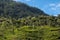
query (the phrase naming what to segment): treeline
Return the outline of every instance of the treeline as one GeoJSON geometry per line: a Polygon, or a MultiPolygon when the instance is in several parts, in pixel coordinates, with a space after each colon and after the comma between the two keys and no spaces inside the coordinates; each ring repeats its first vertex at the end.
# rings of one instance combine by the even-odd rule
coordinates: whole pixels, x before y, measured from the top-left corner
{"type": "Polygon", "coordinates": [[[25,18],[21,18],[16,20],[17,19],[13,19],[13,21],[12,21],[14,25],[18,25],[17,24],[20,26],[25,26],[23,25],[30,26],[45,26],[46,25],[55,27],[59,27],[60,25],[60,16],[44,16],[43,15],[34,17],[29,16],[25,18]]]}
{"type": "Polygon", "coordinates": [[[60,25],[60,16],[59,15],[57,16],[46,16],[40,15],[42,16],[38,16],[34,17],[35,16],[32,17],[30,16],[22,18],[17,19],[13,18],[3,18],[5,17],[0,18],[0,22],[4,22],[5,21],[9,24],[10,23],[15,26],[19,27],[22,26],[26,26],[24,25],[29,26],[45,26],[46,25],[55,27],[59,27],[60,25]]]}

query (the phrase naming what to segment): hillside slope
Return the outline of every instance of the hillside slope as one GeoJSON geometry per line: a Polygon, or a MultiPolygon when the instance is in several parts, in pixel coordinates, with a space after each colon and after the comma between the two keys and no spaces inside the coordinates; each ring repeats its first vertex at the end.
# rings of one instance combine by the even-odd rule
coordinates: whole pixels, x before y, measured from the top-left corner
{"type": "Polygon", "coordinates": [[[11,0],[0,0],[0,16],[7,17],[7,18],[11,17],[14,18],[18,18],[30,16],[34,16],[43,15],[48,15],[45,13],[41,10],[37,8],[29,6],[25,4],[20,2],[16,2],[11,0]]]}

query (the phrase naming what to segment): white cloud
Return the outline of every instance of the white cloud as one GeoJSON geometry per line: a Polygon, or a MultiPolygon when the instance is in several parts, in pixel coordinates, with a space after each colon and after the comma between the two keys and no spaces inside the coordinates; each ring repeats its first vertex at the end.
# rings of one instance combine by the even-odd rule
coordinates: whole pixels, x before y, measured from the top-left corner
{"type": "MultiPolygon", "coordinates": [[[[22,0],[25,1],[33,1],[31,0],[22,0]]],[[[19,0],[13,0],[16,1],[21,1],[19,0]]]]}
{"type": "Polygon", "coordinates": [[[13,0],[16,1],[21,1],[19,0],[13,0]]]}
{"type": "Polygon", "coordinates": [[[49,6],[55,6],[57,4],[51,3],[53,4],[49,4],[49,6]]]}
{"type": "Polygon", "coordinates": [[[59,16],[57,14],[53,16],[59,16]]]}
{"type": "Polygon", "coordinates": [[[49,7],[52,9],[50,10],[60,10],[60,3],[55,4],[57,3],[52,3],[50,5],[49,3],[49,7]]]}
{"type": "Polygon", "coordinates": [[[58,4],[57,5],[56,7],[60,7],[60,3],[58,4]]]}
{"type": "Polygon", "coordinates": [[[27,1],[33,1],[31,0],[24,0],[27,1]]]}
{"type": "Polygon", "coordinates": [[[58,10],[56,8],[52,7],[51,9],[54,10],[58,10]]]}

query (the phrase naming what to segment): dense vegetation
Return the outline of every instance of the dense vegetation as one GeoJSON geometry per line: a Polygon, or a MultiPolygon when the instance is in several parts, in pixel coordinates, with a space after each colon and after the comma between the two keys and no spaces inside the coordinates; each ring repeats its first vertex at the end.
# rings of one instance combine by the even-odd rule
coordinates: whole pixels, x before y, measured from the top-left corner
{"type": "Polygon", "coordinates": [[[60,15],[56,16],[50,16],[47,14],[46,14],[42,11],[41,10],[34,7],[31,7],[23,3],[17,2],[10,0],[0,0],[0,40],[60,40],[60,15]]]}
{"type": "Polygon", "coordinates": [[[29,17],[31,16],[24,18],[14,19],[8,18],[10,19],[6,18],[3,18],[5,17],[0,18],[0,40],[60,40],[60,18],[59,17],[49,16],[45,16],[33,17],[29,17]]]}

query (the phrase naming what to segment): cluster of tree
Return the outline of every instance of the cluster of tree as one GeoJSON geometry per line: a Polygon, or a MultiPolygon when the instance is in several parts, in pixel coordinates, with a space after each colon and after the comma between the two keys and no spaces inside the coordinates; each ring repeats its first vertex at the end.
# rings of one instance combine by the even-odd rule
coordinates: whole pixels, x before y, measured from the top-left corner
{"type": "Polygon", "coordinates": [[[33,17],[29,16],[25,18],[16,19],[18,20],[12,19],[16,21],[13,21],[14,26],[15,25],[20,25],[17,27],[21,26],[25,26],[23,25],[30,26],[45,26],[46,25],[55,27],[59,27],[60,25],[60,20],[59,16],[41,16],[33,17]]]}
{"type": "Polygon", "coordinates": [[[60,40],[60,17],[59,16],[55,17],[57,16],[41,16],[33,17],[29,16],[25,18],[13,19],[11,18],[7,19],[9,18],[0,17],[0,40],[60,40]]]}

